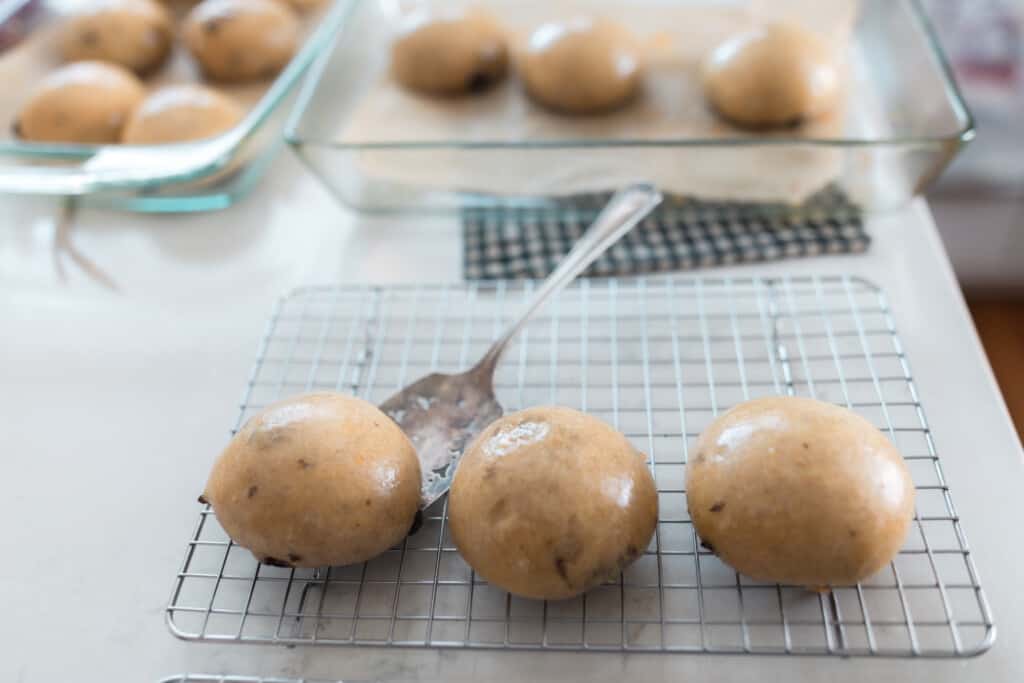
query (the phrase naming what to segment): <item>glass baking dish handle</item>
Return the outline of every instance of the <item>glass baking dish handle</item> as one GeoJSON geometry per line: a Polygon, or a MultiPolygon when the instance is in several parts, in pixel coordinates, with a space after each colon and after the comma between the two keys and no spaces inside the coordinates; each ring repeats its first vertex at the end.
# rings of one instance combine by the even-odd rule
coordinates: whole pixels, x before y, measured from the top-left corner
{"type": "Polygon", "coordinates": [[[83,195],[104,190],[146,187],[171,182],[190,181],[209,174],[229,163],[237,146],[243,141],[248,132],[242,124],[222,136],[197,143],[154,146],[132,146],[104,148],[82,163],[65,166],[50,166],[0,165],[0,193],[56,195],[83,195]]]}

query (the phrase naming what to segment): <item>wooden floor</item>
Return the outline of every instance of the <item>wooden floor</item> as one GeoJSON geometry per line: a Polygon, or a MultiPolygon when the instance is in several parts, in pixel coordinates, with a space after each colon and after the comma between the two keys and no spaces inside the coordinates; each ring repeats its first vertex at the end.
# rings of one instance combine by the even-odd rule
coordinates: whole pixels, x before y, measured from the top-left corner
{"type": "Polygon", "coordinates": [[[1019,433],[1024,437],[1024,300],[1015,301],[975,299],[968,298],[972,315],[1006,401],[1019,433]]]}

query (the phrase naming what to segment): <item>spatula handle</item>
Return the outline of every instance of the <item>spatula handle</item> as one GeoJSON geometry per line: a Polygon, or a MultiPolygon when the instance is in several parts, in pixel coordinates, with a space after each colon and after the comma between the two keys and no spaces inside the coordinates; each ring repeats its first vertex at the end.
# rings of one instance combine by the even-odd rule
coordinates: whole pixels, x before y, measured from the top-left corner
{"type": "Polygon", "coordinates": [[[652,185],[644,183],[631,186],[616,193],[602,210],[593,223],[552,273],[541,285],[516,318],[496,341],[474,369],[477,371],[491,373],[508,344],[521,330],[529,320],[547,301],[552,295],[560,291],[577,277],[603,253],[651,212],[662,200],[662,194],[652,185]]]}

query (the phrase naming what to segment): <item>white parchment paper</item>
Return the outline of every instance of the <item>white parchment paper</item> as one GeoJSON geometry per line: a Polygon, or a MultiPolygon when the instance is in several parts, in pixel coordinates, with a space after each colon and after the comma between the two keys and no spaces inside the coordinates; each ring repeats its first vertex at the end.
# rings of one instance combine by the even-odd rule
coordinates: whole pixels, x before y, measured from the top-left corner
{"type": "Polygon", "coordinates": [[[720,120],[706,104],[699,78],[699,62],[719,42],[769,16],[800,20],[830,38],[841,56],[856,6],[849,2],[811,3],[806,0],[749,3],[570,3],[500,2],[489,5],[509,30],[514,52],[539,22],[581,14],[583,10],[624,23],[637,36],[646,64],[644,91],[638,100],[616,114],[594,117],[570,117],[552,113],[531,102],[514,77],[485,95],[453,99],[428,98],[403,90],[388,74],[388,47],[404,6],[361,21],[358,38],[379,54],[359,65],[373,72],[360,79],[366,86],[346,116],[340,116],[332,139],[343,144],[437,143],[426,155],[423,150],[359,149],[354,158],[358,172],[370,179],[422,188],[451,189],[499,194],[556,195],[612,189],[632,180],[648,180],[673,193],[708,198],[798,203],[831,182],[840,172],[841,152],[829,147],[805,145],[685,148],[672,143],[697,139],[840,138],[849,109],[846,102],[830,115],[792,130],[767,135],[739,130],[720,120]],[[459,149],[459,143],[517,143],[548,144],[568,142],[577,146],[554,149],[459,149]],[[606,143],[641,140],[645,146],[615,147],[606,143]],[[596,146],[581,146],[591,140],[596,146]]]}

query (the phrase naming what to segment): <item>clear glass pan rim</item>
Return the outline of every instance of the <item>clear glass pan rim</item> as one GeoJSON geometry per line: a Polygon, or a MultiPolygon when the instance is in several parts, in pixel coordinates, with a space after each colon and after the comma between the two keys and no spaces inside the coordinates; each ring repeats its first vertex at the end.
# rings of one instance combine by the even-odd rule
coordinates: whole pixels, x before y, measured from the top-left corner
{"type": "MultiPolygon", "coordinates": [[[[286,125],[284,135],[286,142],[293,147],[314,146],[343,151],[386,150],[401,151],[507,149],[519,150],[657,148],[697,149],[794,146],[836,148],[921,147],[937,147],[956,144],[958,148],[972,141],[977,133],[975,119],[962,94],[934,26],[929,18],[921,0],[903,0],[925,35],[931,56],[936,60],[942,75],[947,97],[960,123],[959,129],[943,135],[902,136],[879,138],[813,138],[789,136],[756,137],[619,139],[613,140],[600,138],[526,141],[461,141],[457,140],[349,143],[323,139],[316,136],[301,133],[299,129],[334,48],[334,43],[321,54],[311,70],[286,125]]],[[[356,3],[374,0],[349,0],[350,10],[356,3]]]]}

